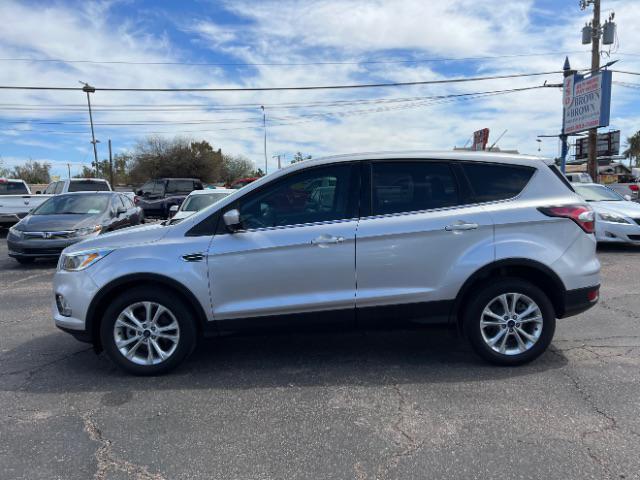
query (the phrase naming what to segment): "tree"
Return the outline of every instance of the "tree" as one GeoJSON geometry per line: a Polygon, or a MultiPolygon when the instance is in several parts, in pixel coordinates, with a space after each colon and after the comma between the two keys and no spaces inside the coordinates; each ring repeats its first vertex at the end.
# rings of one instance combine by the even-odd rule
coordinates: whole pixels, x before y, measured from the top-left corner
{"type": "Polygon", "coordinates": [[[41,162],[30,160],[23,165],[14,167],[14,168],[11,174],[14,178],[23,179],[26,183],[35,184],[45,184],[50,183],[51,179],[50,174],[51,164],[46,162],[41,162]]]}
{"type": "Polygon", "coordinates": [[[627,143],[627,149],[623,153],[627,159],[633,160],[636,167],[640,165],[640,130],[630,137],[627,137],[626,141],[627,143]]]}
{"type": "Polygon", "coordinates": [[[225,184],[229,184],[235,180],[251,176],[255,170],[255,165],[252,161],[245,157],[240,155],[223,155],[221,174],[221,179],[225,184]]]}
{"type": "Polygon", "coordinates": [[[0,177],[8,177],[10,174],[10,170],[4,167],[4,162],[1,157],[0,160],[0,177]]]}
{"type": "Polygon", "coordinates": [[[220,149],[216,150],[206,141],[196,142],[190,139],[178,137],[171,140],[156,136],[150,136],[138,142],[131,154],[131,158],[125,162],[124,169],[128,169],[130,180],[134,183],[141,183],[151,178],[166,177],[189,177],[198,178],[205,182],[215,182],[221,178],[222,164],[222,153],[220,149]]]}
{"type": "Polygon", "coordinates": [[[304,155],[299,151],[295,153],[292,161],[291,162],[291,163],[295,163],[300,162],[304,160],[310,159],[313,157],[310,155],[304,155]]]}

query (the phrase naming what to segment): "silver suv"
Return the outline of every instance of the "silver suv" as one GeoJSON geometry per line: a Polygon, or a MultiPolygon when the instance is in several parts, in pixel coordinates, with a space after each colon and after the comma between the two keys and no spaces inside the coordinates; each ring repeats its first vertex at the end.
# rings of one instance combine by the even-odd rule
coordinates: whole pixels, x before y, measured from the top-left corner
{"type": "Polygon", "coordinates": [[[180,364],[194,348],[199,337],[258,329],[324,327],[343,330],[348,328],[417,327],[434,323],[448,323],[463,332],[478,355],[495,364],[513,365],[525,363],[541,355],[552,341],[556,320],[589,309],[598,300],[600,266],[595,254],[594,214],[550,161],[535,157],[469,152],[405,152],[340,156],[302,162],[270,174],[176,225],[153,225],[109,234],[71,246],[63,252],[54,281],[53,313],[58,327],[106,351],[116,364],[134,374],[158,374],[180,364]]]}

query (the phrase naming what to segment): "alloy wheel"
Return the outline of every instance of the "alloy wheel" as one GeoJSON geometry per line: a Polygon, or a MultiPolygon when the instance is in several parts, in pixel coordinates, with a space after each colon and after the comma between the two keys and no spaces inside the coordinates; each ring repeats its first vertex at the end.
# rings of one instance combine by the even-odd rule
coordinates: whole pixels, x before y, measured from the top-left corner
{"type": "Polygon", "coordinates": [[[492,299],[482,311],[480,321],[480,328],[483,340],[492,350],[504,355],[516,355],[524,353],[533,347],[540,338],[543,327],[543,317],[539,306],[530,298],[522,293],[504,293],[492,299]]]}
{"type": "Polygon", "coordinates": [[[139,365],[157,365],[167,360],[175,352],[180,340],[180,327],[174,314],[166,307],[156,302],[144,301],[129,305],[119,314],[114,325],[113,332],[114,341],[119,352],[128,360],[139,365]]]}

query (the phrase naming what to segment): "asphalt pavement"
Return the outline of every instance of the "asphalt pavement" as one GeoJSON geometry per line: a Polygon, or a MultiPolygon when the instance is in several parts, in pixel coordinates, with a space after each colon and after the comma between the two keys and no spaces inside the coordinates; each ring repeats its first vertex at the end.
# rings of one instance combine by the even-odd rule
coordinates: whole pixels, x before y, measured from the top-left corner
{"type": "Polygon", "coordinates": [[[56,263],[42,262],[24,267],[6,256],[5,232],[0,235],[0,479],[243,479],[533,479],[640,478],[640,248],[624,247],[600,249],[603,277],[600,304],[582,315],[559,321],[552,348],[537,361],[519,368],[500,368],[483,364],[462,340],[440,329],[410,332],[347,333],[229,337],[204,341],[185,365],[165,377],[137,378],[121,373],[107,358],[55,328],[50,315],[51,281],[56,263]]]}

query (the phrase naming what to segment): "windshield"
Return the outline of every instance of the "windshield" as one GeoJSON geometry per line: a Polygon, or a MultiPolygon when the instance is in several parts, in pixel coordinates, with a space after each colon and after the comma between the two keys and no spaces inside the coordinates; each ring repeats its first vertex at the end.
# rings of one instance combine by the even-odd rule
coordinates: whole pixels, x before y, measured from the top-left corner
{"type": "Polygon", "coordinates": [[[98,214],[103,212],[108,208],[110,195],[88,194],[86,195],[61,195],[50,198],[32,212],[33,215],[77,214],[79,215],[94,214],[98,214]]]}
{"type": "Polygon", "coordinates": [[[576,192],[580,195],[587,201],[622,201],[625,199],[617,193],[603,186],[597,186],[593,185],[589,186],[574,184],[573,186],[576,192]]]}
{"type": "Polygon", "coordinates": [[[215,193],[212,193],[192,195],[187,198],[183,204],[181,210],[184,211],[195,212],[203,209],[227,196],[230,193],[226,192],[219,192],[215,193]]]}
{"type": "Polygon", "coordinates": [[[0,195],[8,195],[25,194],[29,193],[25,185],[21,182],[0,182],[0,195]]]}

